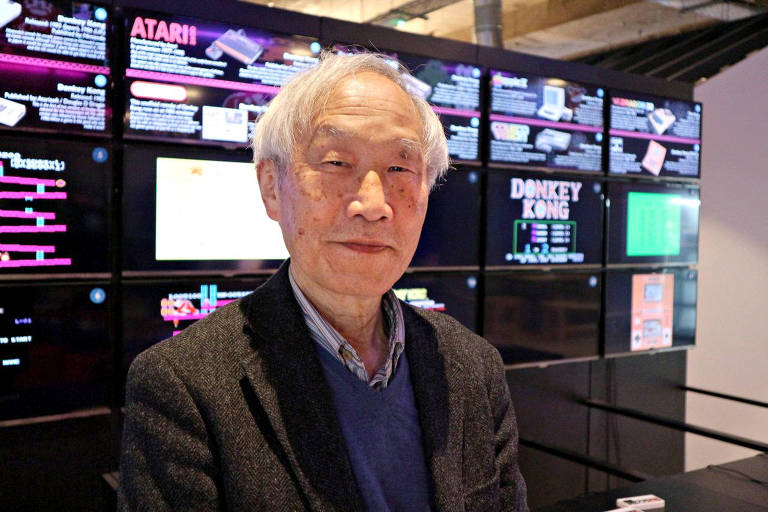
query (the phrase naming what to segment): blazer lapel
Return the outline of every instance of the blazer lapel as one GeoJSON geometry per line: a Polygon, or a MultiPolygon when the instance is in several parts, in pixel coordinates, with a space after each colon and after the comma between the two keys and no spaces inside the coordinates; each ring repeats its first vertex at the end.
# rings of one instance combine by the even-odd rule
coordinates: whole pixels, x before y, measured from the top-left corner
{"type": "Polygon", "coordinates": [[[346,445],[337,419],[330,389],[326,386],[324,374],[298,304],[293,295],[288,276],[289,262],[285,262],[273,277],[241,303],[247,324],[244,328],[254,341],[254,353],[242,362],[248,381],[282,448],[291,470],[313,510],[363,510],[363,504],[348,457],[346,445]]]}
{"type": "Polygon", "coordinates": [[[462,480],[462,457],[464,412],[462,380],[465,374],[461,365],[454,358],[447,358],[440,352],[437,337],[432,326],[409,306],[403,305],[406,334],[405,348],[409,363],[414,395],[418,409],[425,454],[432,478],[433,503],[439,511],[463,511],[462,480]]]}

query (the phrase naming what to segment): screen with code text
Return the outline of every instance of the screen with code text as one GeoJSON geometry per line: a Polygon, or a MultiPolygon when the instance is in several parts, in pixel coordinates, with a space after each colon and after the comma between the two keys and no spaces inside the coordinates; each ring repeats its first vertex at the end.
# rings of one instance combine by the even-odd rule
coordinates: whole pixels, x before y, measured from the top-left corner
{"type": "Polygon", "coordinates": [[[111,350],[108,323],[108,288],[104,283],[41,283],[18,285],[0,284],[0,419],[16,418],[61,413],[94,406],[106,406],[111,350]]]}
{"type": "Polygon", "coordinates": [[[102,273],[108,271],[108,210],[110,192],[111,160],[109,148],[101,145],[72,142],[44,141],[5,137],[0,142],[0,276],[11,274],[70,273],[102,273]]]}

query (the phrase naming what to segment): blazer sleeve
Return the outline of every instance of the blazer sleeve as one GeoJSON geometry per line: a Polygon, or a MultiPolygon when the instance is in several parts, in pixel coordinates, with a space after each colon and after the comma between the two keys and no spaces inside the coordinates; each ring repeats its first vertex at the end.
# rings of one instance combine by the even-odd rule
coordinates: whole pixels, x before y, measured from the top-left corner
{"type": "Polygon", "coordinates": [[[126,387],[126,402],[120,466],[120,485],[118,495],[118,511],[212,511],[220,509],[216,478],[217,470],[203,419],[187,387],[160,351],[150,349],[137,357],[130,367],[126,387]]]}
{"type": "Polygon", "coordinates": [[[492,348],[492,362],[487,374],[490,378],[488,384],[489,399],[493,409],[495,433],[496,468],[500,476],[501,502],[501,510],[513,512],[528,512],[527,489],[518,464],[518,433],[515,414],[511,399],[501,358],[497,350],[492,348]]]}

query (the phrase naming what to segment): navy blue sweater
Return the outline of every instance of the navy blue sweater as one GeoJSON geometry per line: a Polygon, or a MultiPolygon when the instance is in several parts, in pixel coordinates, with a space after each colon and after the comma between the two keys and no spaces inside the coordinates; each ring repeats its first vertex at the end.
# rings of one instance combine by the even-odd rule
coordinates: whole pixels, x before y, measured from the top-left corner
{"type": "Polygon", "coordinates": [[[412,388],[407,358],[404,351],[400,358],[395,372],[386,389],[377,391],[351,373],[336,358],[320,347],[317,351],[320,358],[327,382],[331,389],[338,419],[346,442],[350,462],[358,484],[368,510],[372,512],[426,511],[430,509],[429,475],[423,451],[420,425],[412,388]]]}

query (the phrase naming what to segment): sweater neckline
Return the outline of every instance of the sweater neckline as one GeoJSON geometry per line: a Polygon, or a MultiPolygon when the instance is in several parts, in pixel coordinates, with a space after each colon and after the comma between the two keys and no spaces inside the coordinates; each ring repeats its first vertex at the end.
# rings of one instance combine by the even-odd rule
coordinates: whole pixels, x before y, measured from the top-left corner
{"type": "Polygon", "coordinates": [[[405,351],[402,354],[386,388],[379,390],[374,389],[366,382],[364,382],[350,372],[339,360],[335,358],[324,349],[318,349],[318,354],[321,359],[322,366],[329,371],[339,375],[349,390],[361,395],[367,395],[370,399],[388,402],[399,396],[400,392],[407,381],[409,371],[407,357],[405,351]]]}

